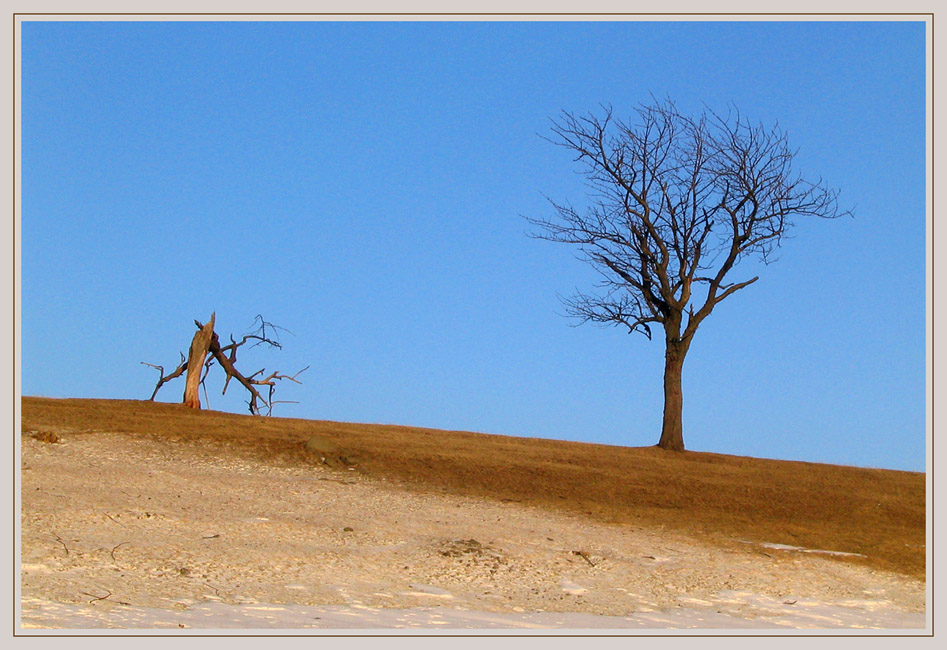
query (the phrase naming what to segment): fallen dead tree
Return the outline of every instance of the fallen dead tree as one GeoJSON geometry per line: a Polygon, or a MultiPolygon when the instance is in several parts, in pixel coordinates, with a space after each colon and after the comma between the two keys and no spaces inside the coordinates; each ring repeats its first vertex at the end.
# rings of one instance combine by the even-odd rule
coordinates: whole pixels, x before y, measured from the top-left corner
{"type": "Polygon", "coordinates": [[[238,341],[230,334],[230,344],[221,346],[218,335],[215,330],[215,312],[206,324],[194,320],[197,330],[192,339],[188,356],[181,353],[181,363],[167,376],[163,366],[145,362],[140,363],[158,370],[161,375],[149,400],[153,401],[164,384],[186,373],[183,403],[192,408],[201,409],[199,390],[203,386],[206,400],[206,379],[211,368],[217,364],[226,372],[222,394],[226,394],[231,379],[236,379],[249,393],[247,404],[252,414],[262,414],[265,407],[267,415],[271,415],[274,404],[290,402],[273,400],[278,381],[287,380],[300,384],[297,378],[308,366],[290,376],[277,371],[264,376],[265,368],[246,376],[236,368],[238,349],[249,342],[255,347],[259,345],[282,349],[281,345],[276,338],[278,327],[266,321],[258,314],[255,320],[256,329],[238,341]],[[266,397],[260,392],[266,386],[266,397]]]}

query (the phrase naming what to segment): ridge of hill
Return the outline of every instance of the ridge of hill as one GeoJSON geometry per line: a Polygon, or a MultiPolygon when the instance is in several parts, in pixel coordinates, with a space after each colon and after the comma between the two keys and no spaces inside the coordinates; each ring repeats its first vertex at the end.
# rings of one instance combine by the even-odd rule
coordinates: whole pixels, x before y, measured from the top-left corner
{"type": "Polygon", "coordinates": [[[341,470],[396,481],[413,489],[476,496],[563,510],[618,524],[665,528],[726,546],[751,542],[837,552],[829,557],[924,579],[926,563],[926,476],[922,473],[753,458],[701,452],[668,452],[655,447],[638,448],[391,425],[345,423],[233,414],[147,401],[61,398],[21,397],[21,432],[54,440],[55,434],[107,432],[205,444],[210,451],[281,465],[329,464],[341,470]]]}

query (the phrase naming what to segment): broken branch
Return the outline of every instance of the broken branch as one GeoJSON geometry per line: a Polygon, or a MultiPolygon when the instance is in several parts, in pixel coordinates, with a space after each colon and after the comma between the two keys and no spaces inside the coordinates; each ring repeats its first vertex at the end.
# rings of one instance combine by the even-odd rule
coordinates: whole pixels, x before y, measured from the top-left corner
{"type": "Polygon", "coordinates": [[[160,374],[159,380],[149,400],[153,402],[160,388],[167,382],[183,374],[187,367],[187,361],[181,352],[181,363],[172,374],[165,376],[163,366],[152,364],[145,362],[139,362],[143,365],[158,369],[160,374]]]}

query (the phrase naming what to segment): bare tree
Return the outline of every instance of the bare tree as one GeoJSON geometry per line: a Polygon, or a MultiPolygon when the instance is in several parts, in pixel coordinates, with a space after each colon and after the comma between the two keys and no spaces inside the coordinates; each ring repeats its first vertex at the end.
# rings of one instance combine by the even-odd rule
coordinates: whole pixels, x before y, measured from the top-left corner
{"type": "Polygon", "coordinates": [[[670,100],[639,106],[632,121],[619,121],[606,106],[603,116],[576,116],[565,111],[553,124],[550,141],[573,152],[590,189],[590,206],[581,212],[569,204],[552,201],[556,219],[526,219],[539,228],[536,238],[579,246],[580,257],[602,275],[595,295],[580,292],[564,301],[570,315],[587,322],[624,327],[652,338],[652,326],[662,329],[665,343],[664,410],[659,448],[682,451],[682,371],[684,360],[698,327],[720,302],[759,279],[755,277],[730,278],[740,261],[752,256],[768,264],[797,217],[835,218],[851,212],[838,210],[838,192],[803,178],[791,168],[795,154],[779,126],[768,128],[751,122],[733,109],[726,116],[707,111],[694,118],[682,115],[670,100]]]}
{"type": "Polygon", "coordinates": [[[159,390],[164,384],[186,372],[185,388],[183,403],[190,407],[200,409],[199,387],[204,386],[206,395],[205,380],[210,369],[215,362],[223,368],[226,376],[222,393],[225,394],[231,379],[236,379],[249,393],[248,406],[251,413],[261,414],[261,405],[267,408],[267,415],[271,415],[274,404],[285,402],[274,402],[274,394],[278,381],[286,379],[299,384],[297,377],[309,367],[307,366],[293,375],[282,374],[277,371],[264,376],[265,368],[245,377],[236,367],[237,349],[249,342],[253,342],[252,348],[259,345],[282,349],[276,337],[277,330],[283,329],[265,321],[259,314],[255,320],[256,329],[238,341],[231,335],[229,344],[221,346],[215,328],[215,314],[213,314],[207,324],[194,320],[197,330],[192,340],[188,357],[181,353],[181,361],[178,367],[166,376],[163,366],[142,362],[140,363],[158,369],[160,376],[150,400],[154,400],[159,390]],[[267,396],[263,396],[257,388],[267,386],[267,396]]]}

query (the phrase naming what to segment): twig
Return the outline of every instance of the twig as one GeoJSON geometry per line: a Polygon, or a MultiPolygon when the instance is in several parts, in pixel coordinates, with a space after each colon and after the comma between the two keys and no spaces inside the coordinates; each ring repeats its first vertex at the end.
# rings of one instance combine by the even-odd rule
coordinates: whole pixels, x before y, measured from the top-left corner
{"type": "Polygon", "coordinates": [[[92,596],[94,600],[90,600],[89,603],[92,603],[96,601],[108,599],[112,594],[112,592],[106,589],[107,595],[100,597],[98,597],[93,594],[86,592],[79,592],[85,595],[92,596]]]}
{"type": "Polygon", "coordinates": [[[112,557],[113,561],[117,561],[114,555],[115,550],[117,550],[120,546],[131,543],[126,541],[119,544],[112,548],[110,552],[110,556],[112,557]]]}
{"type": "Polygon", "coordinates": [[[112,521],[117,524],[123,527],[127,527],[125,525],[111,517],[108,513],[105,513],[105,516],[112,521]]]}
{"type": "MultiPolygon", "coordinates": [[[[90,604],[98,601],[108,599],[113,593],[106,589],[108,592],[107,596],[98,597],[93,594],[86,592],[79,592],[85,595],[92,596],[94,599],[89,601],[90,604]]],[[[123,601],[119,601],[111,601],[118,604],[130,607],[131,603],[123,601]]]]}
{"type": "Polygon", "coordinates": [[[69,554],[69,550],[62,538],[58,536],[55,532],[52,532],[53,536],[57,539],[56,540],[60,542],[64,548],[68,557],[69,554]]]}
{"type": "Polygon", "coordinates": [[[577,551],[572,551],[573,554],[581,557],[593,567],[596,565],[592,561],[588,556],[588,554],[584,551],[579,550],[577,551]]]}

